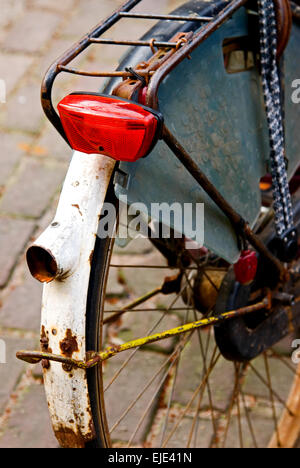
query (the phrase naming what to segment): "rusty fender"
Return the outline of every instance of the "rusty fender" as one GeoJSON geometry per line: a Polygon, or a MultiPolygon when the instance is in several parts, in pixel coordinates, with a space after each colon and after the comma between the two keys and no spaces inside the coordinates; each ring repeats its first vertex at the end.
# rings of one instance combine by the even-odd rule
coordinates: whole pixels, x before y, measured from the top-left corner
{"type": "MultiPolygon", "coordinates": [[[[86,324],[86,305],[91,265],[90,258],[94,248],[99,219],[115,163],[112,159],[99,155],[88,155],[75,152],[65,181],[54,221],[28,251],[27,257],[30,270],[34,277],[45,284],[43,293],[41,337],[41,349],[45,352],[50,352],[80,360],[85,360],[86,352],[85,334],[86,324]]],[[[62,447],[83,447],[86,442],[94,437],[94,432],[85,371],[81,369],[71,370],[59,363],[44,362],[44,373],[45,387],[52,423],[57,438],[62,447]]]]}

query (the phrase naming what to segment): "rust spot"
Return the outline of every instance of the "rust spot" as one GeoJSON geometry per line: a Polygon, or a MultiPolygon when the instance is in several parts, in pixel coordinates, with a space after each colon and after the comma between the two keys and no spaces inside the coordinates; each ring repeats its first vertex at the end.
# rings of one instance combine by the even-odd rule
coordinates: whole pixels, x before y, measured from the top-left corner
{"type": "Polygon", "coordinates": [[[76,208],[76,210],[77,208],[79,212],[82,217],[83,215],[78,204],[72,204],[72,206],[76,208]]]}
{"type": "Polygon", "coordinates": [[[44,326],[42,326],[41,333],[41,337],[40,341],[41,345],[41,350],[44,352],[48,352],[49,348],[49,340],[47,336],[46,331],[44,326]]]}
{"type": "MultiPolygon", "coordinates": [[[[56,429],[54,428],[55,435],[59,443],[62,448],[85,448],[86,443],[95,439],[96,435],[92,419],[89,424],[90,432],[84,436],[80,432],[76,433],[73,429],[60,426],[56,429]]],[[[73,424],[72,419],[68,423],[73,424]]]]}
{"type": "Polygon", "coordinates": [[[42,368],[45,370],[46,370],[50,369],[51,365],[49,360],[48,360],[45,359],[41,361],[42,368]]]}
{"type": "Polygon", "coordinates": [[[76,434],[72,429],[63,427],[64,426],[60,426],[56,431],[55,429],[55,435],[59,443],[62,448],[85,448],[85,441],[82,435],[80,434],[76,434]]]}
{"type": "MultiPolygon", "coordinates": [[[[41,333],[41,340],[40,338],[41,348],[42,352],[51,353],[52,353],[52,349],[50,348],[49,347],[49,339],[47,335],[47,333],[44,326],[42,326],[41,333]]],[[[51,366],[50,361],[46,360],[42,360],[41,364],[43,369],[47,371],[50,367],[51,366]]]]}
{"type": "Polygon", "coordinates": [[[120,352],[121,348],[121,346],[119,345],[114,344],[110,346],[110,350],[115,353],[116,353],[120,352]]]}
{"type": "Polygon", "coordinates": [[[73,354],[74,353],[79,351],[78,346],[77,340],[76,336],[73,336],[72,332],[69,328],[66,332],[66,337],[60,343],[60,348],[63,354],[67,357],[71,358],[73,354]]]}

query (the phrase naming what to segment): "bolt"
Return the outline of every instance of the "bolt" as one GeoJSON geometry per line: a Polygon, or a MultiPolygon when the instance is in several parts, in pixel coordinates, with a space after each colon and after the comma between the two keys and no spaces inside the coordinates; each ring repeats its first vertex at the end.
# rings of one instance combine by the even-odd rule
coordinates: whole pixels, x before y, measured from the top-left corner
{"type": "Polygon", "coordinates": [[[64,371],[68,373],[72,371],[74,366],[72,366],[74,365],[70,363],[70,364],[65,363],[61,365],[63,366],[62,367],[64,371]]]}

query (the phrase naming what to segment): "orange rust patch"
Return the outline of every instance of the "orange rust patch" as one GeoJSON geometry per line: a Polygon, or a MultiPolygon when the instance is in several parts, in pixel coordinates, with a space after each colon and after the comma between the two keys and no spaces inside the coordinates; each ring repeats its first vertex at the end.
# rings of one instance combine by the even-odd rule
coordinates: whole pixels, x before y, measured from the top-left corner
{"type": "Polygon", "coordinates": [[[79,351],[78,346],[77,340],[76,336],[73,336],[72,332],[69,328],[66,332],[66,337],[60,343],[60,348],[63,354],[67,357],[71,358],[73,354],[74,353],[79,351]]]}
{"type": "Polygon", "coordinates": [[[55,435],[59,443],[62,448],[85,448],[85,442],[84,438],[80,435],[76,434],[72,429],[60,426],[56,431],[55,429],[55,435]]]}

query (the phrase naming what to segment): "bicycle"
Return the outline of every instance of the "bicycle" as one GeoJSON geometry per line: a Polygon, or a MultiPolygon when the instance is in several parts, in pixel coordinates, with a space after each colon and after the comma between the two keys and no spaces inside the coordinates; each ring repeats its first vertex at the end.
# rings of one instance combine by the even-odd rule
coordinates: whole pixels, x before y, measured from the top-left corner
{"type": "MultiPolygon", "coordinates": [[[[294,447],[300,430],[299,368],[290,363],[283,340],[294,339],[300,323],[298,250],[299,198],[298,184],[293,189],[293,223],[280,239],[274,227],[279,225],[280,203],[272,204],[269,197],[270,187],[277,182],[270,160],[268,126],[262,99],[261,77],[264,67],[259,41],[259,17],[255,3],[244,0],[200,2],[190,1],[170,15],[142,14],[132,10],[142,0],[130,0],[76,44],[50,67],[42,86],[42,102],[46,115],[62,136],[75,150],[54,221],[27,252],[28,265],[34,277],[44,283],[40,352],[20,351],[17,357],[33,364],[42,361],[47,399],[54,431],[61,447],[198,447],[247,446],[294,447]],[[186,240],[194,237],[193,225],[186,226],[185,241],[175,235],[179,227],[170,220],[170,239],[162,237],[163,223],[158,219],[158,235],[153,235],[151,224],[146,223],[150,240],[143,252],[143,263],[134,264],[136,239],[128,245],[115,235],[119,218],[119,199],[128,196],[128,204],[142,202],[146,208],[160,202],[205,203],[205,248],[186,249],[186,240]],[[69,67],[70,63],[92,44],[129,45],[133,48],[114,72],[89,72],[69,67]],[[60,102],[59,115],[52,104],[52,90],[55,79],[61,73],[110,78],[101,93],[74,93],[60,102]],[[121,20],[127,18],[160,20],[140,41],[102,39],[102,35],[121,20]],[[115,217],[110,235],[105,238],[96,235],[107,205],[115,207],[115,217]],[[145,290],[143,271],[153,272],[150,291],[145,290]],[[261,435],[259,428],[264,414],[268,416],[268,426],[261,435]],[[111,291],[111,281],[119,285],[120,292],[111,291]],[[129,268],[134,278],[129,283],[125,273],[129,268]],[[275,374],[280,376],[276,386],[271,386],[275,374]],[[129,384],[137,388],[134,399],[129,384]],[[257,379],[254,398],[253,378],[257,379]]],[[[294,61],[299,43],[299,7],[293,2],[278,0],[275,4],[277,16],[276,53],[285,88],[286,155],[289,161],[282,173],[295,185],[295,173],[299,164],[297,123],[300,111],[288,96],[293,80],[300,75],[299,64],[294,61]]]]}

